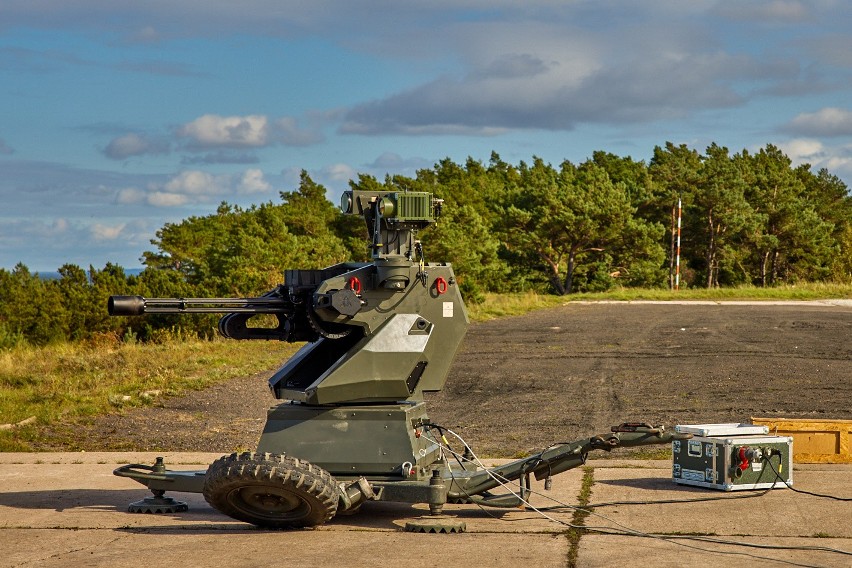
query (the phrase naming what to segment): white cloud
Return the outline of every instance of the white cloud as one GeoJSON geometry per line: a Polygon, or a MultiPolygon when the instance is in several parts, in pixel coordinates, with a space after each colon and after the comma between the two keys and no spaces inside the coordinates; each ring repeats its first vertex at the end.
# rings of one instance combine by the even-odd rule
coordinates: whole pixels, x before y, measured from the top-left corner
{"type": "Polygon", "coordinates": [[[237,187],[237,192],[243,194],[251,194],[262,193],[270,191],[271,186],[264,178],[263,172],[259,169],[248,169],[243,174],[237,187]]]}
{"type": "Polygon", "coordinates": [[[146,195],[146,200],[148,204],[158,207],[173,207],[187,204],[190,200],[188,196],[180,194],[160,191],[156,191],[146,195]]]}
{"type": "Polygon", "coordinates": [[[272,185],[266,180],[262,169],[250,168],[239,174],[221,174],[215,175],[199,170],[184,170],[164,181],[150,182],[143,188],[132,186],[115,190],[115,202],[122,205],[146,204],[156,207],[176,207],[193,204],[205,204],[234,195],[248,195],[264,193],[272,190],[272,185]]]}
{"type": "Polygon", "coordinates": [[[262,115],[234,116],[225,117],[213,114],[206,114],[183,126],[178,129],[178,136],[191,138],[191,145],[202,148],[219,147],[261,147],[266,145],[268,140],[269,128],[267,117],[262,115]]]}
{"type": "Polygon", "coordinates": [[[112,226],[96,223],[88,227],[93,238],[100,241],[109,240],[114,240],[120,237],[126,225],[124,223],[112,226]]]}
{"type": "Polygon", "coordinates": [[[784,143],[779,146],[795,163],[802,163],[817,158],[822,158],[825,146],[819,141],[814,139],[794,139],[784,143]]]}
{"type": "Polygon", "coordinates": [[[226,148],[235,149],[260,148],[279,144],[287,146],[307,146],[321,142],[324,138],[320,129],[323,123],[327,121],[322,114],[314,113],[309,116],[312,128],[302,128],[295,117],[283,117],[272,119],[264,115],[230,116],[223,116],[212,114],[203,115],[177,129],[176,136],[189,139],[185,149],[189,151],[198,151],[213,148],[226,148]]]}
{"type": "Polygon", "coordinates": [[[819,140],[807,138],[797,138],[776,145],[790,158],[794,165],[809,164],[815,169],[825,168],[834,174],[846,179],[852,178],[852,144],[842,144],[831,146],[825,144],[819,140]]]}
{"type": "Polygon", "coordinates": [[[645,123],[689,116],[708,109],[721,109],[744,105],[752,95],[744,85],[766,88],[798,80],[802,70],[796,61],[777,54],[767,57],[737,50],[727,52],[707,30],[688,20],[675,27],[666,19],[655,21],[647,15],[638,15],[635,23],[624,18],[589,30],[563,21],[487,22],[451,26],[447,41],[459,50],[463,72],[444,75],[386,97],[351,106],[338,130],[343,133],[369,135],[397,134],[410,135],[497,135],[510,130],[571,130],[582,124],[608,124],[645,123]]]}
{"type": "Polygon", "coordinates": [[[142,203],[145,199],[146,195],[144,191],[131,187],[119,189],[116,198],[116,202],[125,205],[142,203]]]}
{"type": "Polygon", "coordinates": [[[108,261],[127,267],[139,266],[139,254],[146,247],[150,247],[150,241],[154,236],[155,228],[162,224],[161,220],[141,220],[118,221],[112,220],[92,222],[90,218],[57,217],[52,220],[28,217],[24,217],[8,222],[0,222],[0,266],[12,267],[18,262],[22,262],[36,272],[53,271],[58,267],[70,263],[86,268],[90,265],[102,266],[108,261]]]}
{"type": "Polygon", "coordinates": [[[129,133],[112,139],[104,149],[103,154],[109,158],[119,160],[123,160],[130,157],[151,154],[164,154],[169,152],[169,147],[168,143],[162,140],[155,140],[143,134],[135,133],[129,133]]]}
{"type": "Polygon", "coordinates": [[[807,136],[852,136],[852,111],[835,107],[827,107],[813,113],[802,113],[795,117],[786,127],[788,131],[807,136]]]}
{"type": "Polygon", "coordinates": [[[14,149],[10,146],[1,138],[0,139],[0,154],[10,155],[14,153],[14,149]]]}
{"type": "Polygon", "coordinates": [[[215,195],[223,193],[223,186],[227,184],[228,176],[214,176],[206,172],[198,170],[186,170],[181,172],[166,183],[163,188],[166,192],[178,194],[199,195],[215,195]]]}
{"type": "Polygon", "coordinates": [[[322,171],[324,176],[331,180],[338,182],[347,182],[348,180],[356,178],[358,173],[354,168],[347,164],[341,163],[336,163],[325,167],[322,171]]]}
{"type": "Polygon", "coordinates": [[[148,144],[140,135],[131,133],[112,139],[103,152],[108,156],[117,159],[123,159],[135,155],[144,154],[147,150],[148,144]]]}

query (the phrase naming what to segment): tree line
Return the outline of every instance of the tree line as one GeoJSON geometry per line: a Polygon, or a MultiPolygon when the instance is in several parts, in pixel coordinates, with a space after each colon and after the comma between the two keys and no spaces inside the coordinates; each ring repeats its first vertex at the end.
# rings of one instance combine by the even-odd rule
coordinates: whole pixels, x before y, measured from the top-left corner
{"type": "MultiPolygon", "coordinates": [[[[656,147],[649,163],[600,151],[581,164],[564,161],[556,167],[534,156],[530,163],[507,164],[494,152],[486,164],[469,158],[464,164],[445,159],[411,177],[389,174],[383,181],[363,174],[349,184],[357,190],[426,191],[445,201],[440,222],[421,233],[427,260],[451,261],[466,300],[480,302],[484,293],[533,290],[558,294],[606,290],[612,287],[673,287],[677,276],[681,287],[764,286],[822,281],[848,281],[852,275],[852,200],[843,181],[824,169],[814,173],[808,165],[795,166],[776,146],[731,154],[728,149],[712,143],[703,154],[682,144],[656,147]]],[[[139,275],[126,275],[123,268],[109,263],[101,270],[67,264],[59,268],[58,280],[42,280],[21,263],[11,271],[0,268],[0,346],[91,338],[103,333],[150,340],[167,333],[213,333],[214,316],[151,316],[144,318],[109,318],[104,307],[110,294],[137,294],[150,297],[217,297],[258,295],[276,286],[287,268],[319,268],[347,260],[367,260],[366,229],[361,218],[343,215],[325,196],[325,189],[303,171],[297,190],[280,193],[281,200],[243,208],[223,202],[213,214],[163,225],[142,257],[145,268],[139,275]]]]}

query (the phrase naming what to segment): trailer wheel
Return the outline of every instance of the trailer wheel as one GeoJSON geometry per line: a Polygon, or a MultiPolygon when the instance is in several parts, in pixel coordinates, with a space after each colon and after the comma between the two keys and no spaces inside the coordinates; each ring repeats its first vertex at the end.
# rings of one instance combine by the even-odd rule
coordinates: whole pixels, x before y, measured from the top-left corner
{"type": "Polygon", "coordinates": [[[208,467],[203,490],[204,497],[213,508],[233,518],[266,528],[291,528],[317,526],[329,521],[336,513],[338,502],[338,485],[330,473],[306,461],[278,454],[246,452],[221,457],[208,467]]]}

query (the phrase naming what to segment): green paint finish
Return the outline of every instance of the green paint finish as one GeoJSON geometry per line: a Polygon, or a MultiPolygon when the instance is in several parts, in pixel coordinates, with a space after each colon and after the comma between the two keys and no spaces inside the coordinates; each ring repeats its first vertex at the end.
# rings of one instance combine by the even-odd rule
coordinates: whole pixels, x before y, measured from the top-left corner
{"type": "Polygon", "coordinates": [[[324,281],[316,290],[315,297],[327,297],[344,288],[356,277],[362,288],[360,310],[352,316],[342,317],[329,303],[314,310],[321,321],[352,329],[347,337],[334,339],[324,338],[306,345],[269,381],[278,398],[314,404],[413,401],[423,400],[423,392],[440,391],[445,384],[450,366],[469,324],[469,319],[451,268],[445,264],[428,264],[424,266],[425,277],[418,277],[419,267],[409,262],[404,271],[398,270],[394,274],[405,276],[405,287],[393,293],[382,286],[378,268],[373,266],[361,268],[324,281]],[[409,381],[419,364],[423,369],[415,381],[409,381]]]}
{"type": "Polygon", "coordinates": [[[306,460],[325,469],[341,480],[349,477],[368,476],[372,479],[391,478],[419,479],[429,475],[428,466],[438,460],[439,447],[425,436],[416,437],[416,426],[427,419],[424,404],[395,404],[387,405],[318,407],[299,404],[283,403],[271,409],[258,446],[258,452],[284,453],[306,460]]]}

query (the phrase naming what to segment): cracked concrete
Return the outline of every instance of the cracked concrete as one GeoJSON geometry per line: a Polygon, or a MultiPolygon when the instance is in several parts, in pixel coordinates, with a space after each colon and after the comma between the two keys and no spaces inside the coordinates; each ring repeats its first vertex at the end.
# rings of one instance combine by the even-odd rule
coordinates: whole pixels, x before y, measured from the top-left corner
{"type": "MultiPolygon", "coordinates": [[[[449,535],[414,534],[402,532],[406,520],[429,513],[427,506],[368,502],[358,515],[336,518],[315,530],[265,531],[226,517],[209,507],[200,494],[174,494],[189,503],[189,512],[167,515],[127,514],[126,505],[149,494],[145,488],[129,479],[112,476],[112,469],[123,463],[152,463],[157,454],[99,453],[51,454],[0,454],[0,567],[111,566],[136,568],[141,564],[232,567],[258,566],[321,567],[425,564],[503,567],[533,564],[538,567],[566,567],[570,545],[566,532],[574,510],[546,511],[551,521],[531,510],[485,510],[472,506],[449,505],[445,512],[466,521],[467,533],[449,535]]],[[[852,566],[852,556],[821,550],[808,550],[801,547],[828,547],[852,552],[852,504],[777,489],[759,497],[730,500],[732,494],[673,484],[668,460],[589,460],[593,471],[591,503],[600,505],[586,520],[586,525],[618,532],[629,530],[667,535],[700,534],[759,545],[800,547],[787,550],[752,548],[700,541],[678,541],[611,534],[585,533],[580,540],[576,566],[727,566],[753,560],[767,567],[789,561],[801,566],[852,566]],[[698,497],[719,497],[708,502],[600,506],[615,501],[685,500],[698,497]]],[[[848,498],[852,496],[852,465],[796,465],[796,488],[848,498]]],[[[534,506],[576,505],[583,474],[579,469],[557,475],[549,493],[537,482],[534,506]]],[[[171,454],[164,456],[173,469],[204,469],[218,454],[171,454]]]]}

